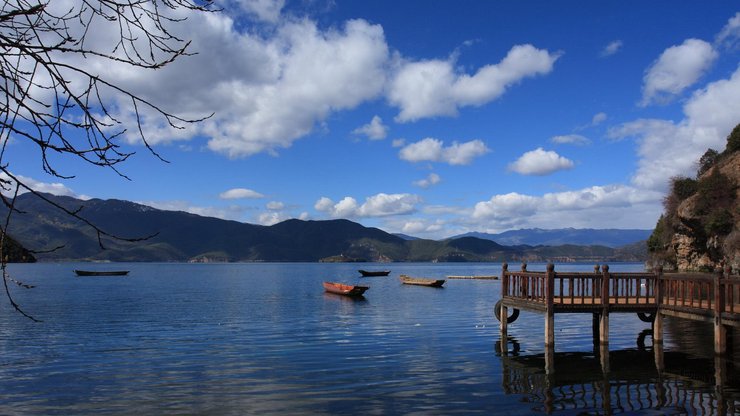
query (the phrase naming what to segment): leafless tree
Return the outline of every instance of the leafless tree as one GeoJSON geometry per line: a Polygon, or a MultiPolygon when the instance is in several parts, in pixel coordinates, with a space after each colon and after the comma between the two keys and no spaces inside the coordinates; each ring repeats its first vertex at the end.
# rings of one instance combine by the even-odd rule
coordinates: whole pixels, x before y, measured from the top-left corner
{"type": "Polygon", "coordinates": [[[22,192],[31,192],[69,215],[81,220],[94,229],[102,248],[102,236],[115,237],[85,219],[79,211],[60,206],[36,191],[13,171],[13,166],[6,153],[10,141],[25,141],[37,146],[41,165],[46,173],[58,178],[74,177],[57,169],[54,161],[60,157],[76,158],[88,164],[110,169],[125,178],[118,167],[134,153],[124,148],[123,137],[135,133],[146,148],[154,155],[163,160],[150,145],[142,126],[143,113],[159,115],[171,128],[182,129],[188,124],[203,120],[179,117],[145,98],[122,87],[83,63],[91,61],[134,67],[145,70],[157,70],[190,53],[188,40],[178,37],[174,28],[185,21],[187,13],[216,11],[212,0],[5,0],[0,8],[0,185],[3,189],[0,197],[8,209],[8,216],[0,226],[0,260],[6,294],[15,310],[32,319],[12,298],[8,282],[14,282],[23,287],[30,286],[15,280],[7,274],[6,233],[13,213],[19,211],[14,207],[15,197],[22,192]],[[110,106],[113,98],[127,101],[133,110],[132,122],[117,118],[110,106]],[[112,44],[101,47],[94,37],[102,24],[116,29],[112,44]]]}

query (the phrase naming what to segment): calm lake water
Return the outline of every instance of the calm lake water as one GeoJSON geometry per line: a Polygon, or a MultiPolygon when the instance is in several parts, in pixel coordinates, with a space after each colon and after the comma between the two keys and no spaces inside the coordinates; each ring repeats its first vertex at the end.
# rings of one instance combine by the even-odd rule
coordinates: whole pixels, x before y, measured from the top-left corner
{"type": "MultiPolygon", "coordinates": [[[[590,315],[557,315],[555,373],[545,374],[543,315],[523,312],[509,328],[509,354],[500,354],[498,324],[491,309],[500,296],[500,281],[448,280],[442,289],[400,285],[398,274],[433,277],[500,274],[501,264],[254,264],[50,264],[10,265],[12,277],[37,286],[29,291],[12,285],[13,296],[23,308],[44,322],[35,323],[14,312],[4,296],[0,301],[0,414],[420,414],[703,414],[732,413],[740,400],[735,360],[714,360],[711,327],[668,319],[664,355],[664,371],[657,371],[648,325],[632,314],[615,314],[610,317],[609,373],[604,373],[592,344],[590,315]],[[322,280],[370,285],[363,300],[323,293],[322,280]],[[74,277],[73,268],[131,269],[129,277],[74,277]],[[357,269],[392,269],[390,277],[360,278],[357,269]]],[[[642,271],[642,264],[611,264],[612,271],[642,271]]],[[[591,271],[594,265],[556,265],[556,270],[591,271]]],[[[529,270],[544,270],[545,264],[530,264],[529,270]]]]}

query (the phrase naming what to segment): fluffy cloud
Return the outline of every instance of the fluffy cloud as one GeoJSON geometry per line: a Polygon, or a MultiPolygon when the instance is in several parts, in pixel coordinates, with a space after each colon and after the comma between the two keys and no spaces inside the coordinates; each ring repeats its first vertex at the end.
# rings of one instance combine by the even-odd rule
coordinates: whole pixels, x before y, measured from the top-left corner
{"type": "Polygon", "coordinates": [[[482,105],[498,98],[511,86],[528,77],[547,74],[552,71],[555,62],[561,54],[538,49],[531,45],[516,45],[510,50],[505,58],[497,64],[484,66],[473,75],[457,73],[454,60],[432,60],[416,62],[404,62],[391,81],[387,97],[390,103],[401,110],[395,120],[401,122],[407,122],[430,117],[456,115],[460,107],[482,105]]]}
{"type": "Polygon", "coordinates": [[[542,196],[533,196],[516,193],[496,195],[485,201],[475,204],[471,218],[473,227],[479,229],[489,229],[495,231],[517,227],[559,228],[564,224],[575,227],[607,228],[617,223],[621,227],[643,227],[653,223],[662,209],[661,202],[663,194],[659,192],[649,191],[621,185],[595,186],[575,191],[548,193],[542,196]]]}
{"type": "Polygon", "coordinates": [[[257,17],[261,20],[269,22],[276,22],[280,16],[281,11],[285,4],[285,0],[238,0],[239,3],[245,11],[257,17]]]}
{"type": "Polygon", "coordinates": [[[463,143],[453,142],[454,143],[446,148],[441,140],[432,138],[426,138],[418,142],[407,145],[399,151],[399,157],[403,160],[411,162],[417,162],[426,161],[447,163],[451,165],[466,165],[471,163],[474,158],[481,156],[491,151],[481,140],[474,140],[463,143]]]}
{"type": "MultiPolygon", "coordinates": [[[[21,183],[34,191],[46,193],[59,196],[69,196],[84,199],[89,199],[86,197],[81,197],[75,194],[76,193],[63,184],[56,182],[51,183],[47,182],[42,182],[32,178],[20,175],[14,175],[21,183]]],[[[4,195],[12,197],[15,192],[15,181],[9,177],[6,173],[2,172],[0,175],[0,180],[11,183],[7,190],[4,185],[0,190],[4,195]]],[[[29,192],[26,188],[20,186],[18,194],[21,194],[29,192]]]]}
{"type": "Polygon", "coordinates": [[[181,211],[206,217],[212,217],[227,220],[232,220],[237,221],[242,219],[245,213],[249,208],[241,206],[233,205],[225,207],[213,207],[193,206],[190,202],[179,200],[172,200],[168,201],[135,201],[138,203],[147,206],[162,210],[171,211],[181,211]]]}
{"type": "Polygon", "coordinates": [[[315,203],[314,208],[318,211],[323,212],[334,218],[348,218],[379,217],[409,214],[416,211],[416,205],[422,202],[420,197],[410,194],[391,194],[379,193],[379,194],[366,198],[365,203],[361,205],[353,197],[346,197],[336,203],[326,197],[322,197],[315,203]]]}
{"type": "Polygon", "coordinates": [[[661,55],[646,71],[643,81],[643,96],[640,105],[645,106],[655,102],[666,102],[692,85],[704,74],[718,56],[710,43],[697,39],[687,39],[683,44],[671,47],[665,50],[661,55]]]}
{"type": "MultiPolygon", "coordinates": [[[[213,113],[211,118],[182,130],[172,129],[166,122],[145,108],[138,109],[142,117],[144,131],[150,144],[192,139],[197,136],[208,137],[208,148],[231,157],[241,157],[263,152],[274,154],[310,132],[333,112],[351,109],[382,94],[386,81],[389,53],[382,27],[359,20],[348,20],[342,27],[322,30],[312,21],[282,19],[272,30],[248,32],[240,29],[239,16],[232,18],[227,13],[191,14],[187,25],[174,25],[174,31],[197,27],[192,33],[174,33],[183,38],[192,40],[189,50],[198,54],[183,57],[158,71],[121,67],[91,57],[85,64],[95,72],[105,73],[110,81],[135,93],[169,111],[187,118],[198,118],[213,113]]],[[[134,109],[129,101],[121,99],[116,102],[116,118],[135,126],[134,109]]],[[[125,138],[132,144],[141,141],[136,129],[131,129],[125,138]]],[[[95,32],[105,39],[114,25],[95,32]]],[[[257,7],[263,2],[250,2],[251,7],[257,7]]]]}
{"type": "Polygon", "coordinates": [[[603,57],[605,57],[610,56],[615,54],[620,50],[624,43],[620,40],[616,40],[611,42],[602,50],[601,55],[603,57]]]}
{"type": "Polygon", "coordinates": [[[440,176],[435,173],[430,173],[426,178],[413,182],[413,185],[423,188],[428,188],[439,183],[441,180],[440,176]]]}
{"type": "Polygon", "coordinates": [[[555,136],[550,139],[551,142],[557,144],[565,144],[582,145],[586,145],[592,143],[589,139],[581,135],[576,134],[567,135],[555,136]]]}
{"type": "Polygon", "coordinates": [[[696,161],[708,148],[723,149],[725,145],[727,136],[740,119],[740,77],[740,67],[729,78],[711,83],[704,89],[696,91],[683,107],[684,119],[677,123],[665,120],[645,119],[626,123],[609,131],[609,136],[614,138],[637,137],[639,144],[638,154],[639,158],[637,171],[632,178],[632,183],[636,186],[643,188],[663,191],[667,190],[669,179],[677,175],[693,176],[696,169],[696,161]]]}
{"type": "Polygon", "coordinates": [[[266,206],[267,209],[273,211],[278,211],[282,210],[286,207],[285,206],[282,202],[276,201],[270,201],[266,206]]]}
{"type": "Polygon", "coordinates": [[[606,113],[602,112],[599,112],[593,116],[591,125],[594,126],[598,125],[605,121],[608,117],[606,113]]]}
{"type": "Polygon", "coordinates": [[[286,220],[290,218],[279,212],[266,212],[259,215],[258,219],[258,223],[261,225],[270,226],[286,220]]]}
{"type": "Polygon", "coordinates": [[[358,128],[353,131],[354,134],[360,134],[365,136],[372,140],[380,140],[384,139],[387,135],[388,127],[384,125],[381,118],[377,115],[372,118],[371,122],[358,128]]]}
{"type": "Polygon", "coordinates": [[[732,17],[716,37],[715,43],[725,48],[732,49],[737,47],[740,41],[740,11],[732,17]]]}
{"type": "Polygon", "coordinates": [[[525,153],[516,161],[509,165],[509,170],[525,175],[546,175],[561,170],[571,169],[574,165],[572,161],[559,155],[553,151],[546,151],[540,147],[536,149],[525,153]]]}
{"type": "Polygon", "coordinates": [[[241,188],[234,188],[219,194],[219,198],[228,200],[233,199],[257,199],[262,198],[265,196],[251,189],[241,188]]]}

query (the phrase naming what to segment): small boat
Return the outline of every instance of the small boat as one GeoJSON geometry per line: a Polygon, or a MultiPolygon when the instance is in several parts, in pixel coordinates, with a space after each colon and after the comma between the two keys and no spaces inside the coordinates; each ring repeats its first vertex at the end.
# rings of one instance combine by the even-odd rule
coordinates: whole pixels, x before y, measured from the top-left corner
{"type": "Polygon", "coordinates": [[[415,278],[405,275],[401,275],[400,279],[403,284],[416,285],[434,287],[442,287],[446,280],[444,279],[415,278]]]}
{"type": "Polygon", "coordinates": [[[369,287],[365,286],[351,285],[347,285],[339,283],[329,282],[324,282],[323,285],[326,291],[331,293],[343,295],[348,296],[362,296],[363,294],[369,287]]]}
{"type": "Polygon", "coordinates": [[[382,271],[374,271],[358,270],[359,273],[364,277],[383,276],[387,276],[390,274],[390,270],[382,271]]]}
{"type": "Polygon", "coordinates": [[[128,275],[129,271],[127,270],[104,271],[100,271],[78,270],[74,270],[77,276],[123,276],[128,275]]]}

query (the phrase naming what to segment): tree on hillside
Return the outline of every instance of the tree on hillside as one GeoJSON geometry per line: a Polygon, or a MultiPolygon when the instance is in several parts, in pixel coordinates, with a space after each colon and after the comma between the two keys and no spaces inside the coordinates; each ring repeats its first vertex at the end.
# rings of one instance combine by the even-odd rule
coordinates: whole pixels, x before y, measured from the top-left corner
{"type": "Polygon", "coordinates": [[[85,219],[80,213],[57,205],[32,189],[31,185],[13,171],[12,160],[8,160],[8,146],[15,141],[38,149],[39,161],[45,172],[57,178],[72,178],[71,174],[58,170],[55,161],[64,158],[78,159],[84,163],[110,169],[125,178],[118,167],[134,153],[121,147],[122,136],[135,132],[146,148],[156,157],[161,158],[150,146],[142,126],[144,117],[157,116],[165,124],[177,129],[200,120],[183,118],[112,81],[103,72],[115,65],[153,71],[164,67],[181,57],[191,53],[188,49],[190,42],[177,36],[173,28],[184,21],[185,12],[214,12],[213,0],[81,0],[67,3],[53,0],[5,0],[0,10],[0,87],[3,97],[0,103],[0,197],[8,209],[8,215],[0,225],[0,258],[6,294],[15,310],[34,320],[13,301],[8,285],[12,280],[7,273],[6,231],[15,211],[13,204],[18,193],[31,192],[70,215],[86,223],[95,230],[102,245],[102,236],[112,236],[85,219]],[[132,109],[132,115],[124,120],[114,114],[116,105],[125,101],[132,109]],[[97,36],[103,27],[107,36],[97,36]]]}

